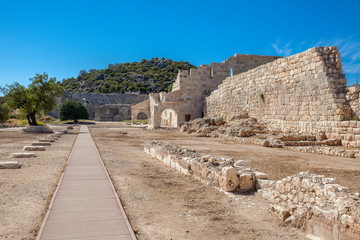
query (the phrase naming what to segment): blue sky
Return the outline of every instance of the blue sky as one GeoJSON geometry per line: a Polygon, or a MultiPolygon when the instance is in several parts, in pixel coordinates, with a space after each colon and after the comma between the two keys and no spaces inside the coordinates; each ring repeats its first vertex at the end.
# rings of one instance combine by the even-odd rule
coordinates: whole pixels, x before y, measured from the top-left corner
{"type": "Polygon", "coordinates": [[[220,1],[107,1],[75,1],[10,1],[0,0],[0,87],[16,81],[26,86],[35,73],[47,72],[50,77],[55,77],[59,80],[70,77],[77,76],[80,70],[97,69],[105,68],[112,63],[139,61],[144,58],[163,57],[178,60],[189,61],[195,65],[208,64],[212,62],[221,62],[236,53],[285,56],[295,54],[315,46],[338,45],[342,55],[344,72],[350,86],[360,75],[360,1],[315,1],[239,1],[224,0],[220,1]]]}

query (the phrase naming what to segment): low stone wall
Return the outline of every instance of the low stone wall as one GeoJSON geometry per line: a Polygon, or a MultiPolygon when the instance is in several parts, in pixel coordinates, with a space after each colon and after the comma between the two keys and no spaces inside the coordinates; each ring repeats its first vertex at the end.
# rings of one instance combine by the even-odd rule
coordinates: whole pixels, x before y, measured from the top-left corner
{"type": "Polygon", "coordinates": [[[348,188],[336,184],[336,179],[332,178],[327,178],[322,175],[316,175],[306,172],[301,173],[285,178],[279,181],[262,180],[258,181],[261,188],[262,196],[272,204],[272,210],[278,215],[280,219],[288,223],[322,239],[350,240],[360,239],[360,204],[358,194],[351,194],[348,188]]]}
{"type": "Polygon", "coordinates": [[[243,160],[234,161],[232,158],[223,158],[200,154],[194,150],[161,142],[153,142],[143,148],[145,152],[158,159],[173,168],[184,174],[189,175],[221,191],[237,193],[245,191],[250,192],[258,190],[265,199],[271,203],[271,210],[283,221],[303,230],[313,239],[355,240],[360,238],[360,206],[359,193],[351,194],[348,188],[338,185],[335,178],[327,178],[322,175],[316,175],[306,172],[302,172],[296,175],[290,176],[278,181],[267,180],[266,173],[254,172],[244,166],[243,160]]]}
{"type": "Polygon", "coordinates": [[[147,153],[163,162],[169,166],[184,174],[193,176],[195,178],[204,182],[213,187],[226,192],[240,192],[249,191],[251,192],[255,190],[256,179],[263,179],[267,178],[266,174],[252,171],[244,166],[243,160],[234,161],[232,158],[225,158],[206,155],[203,155],[191,149],[184,148],[174,145],[161,142],[153,142],[143,148],[146,153],[147,153]]]}

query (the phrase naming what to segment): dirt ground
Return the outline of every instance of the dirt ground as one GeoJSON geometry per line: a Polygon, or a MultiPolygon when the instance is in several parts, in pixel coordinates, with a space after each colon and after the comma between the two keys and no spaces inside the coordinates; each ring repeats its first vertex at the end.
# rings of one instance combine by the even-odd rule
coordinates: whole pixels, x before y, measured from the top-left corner
{"type": "MultiPolygon", "coordinates": [[[[46,150],[41,152],[35,152],[38,156],[34,158],[8,158],[11,153],[18,152],[23,152],[21,148],[47,136],[49,134],[33,134],[25,133],[19,128],[4,128],[0,130],[0,160],[19,160],[22,164],[21,169],[0,169],[0,239],[34,239],[45,215],[53,193],[66,163],[77,134],[75,134],[78,130],[72,130],[73,133],[64,135],[58,140],[50,146],[46,147],[46,150]]],[[[65,127],[51,127],[55,130],[63,129],[65,127]]]]}
{"type": "MultiPolygon", "coordinates": [[[[231,157],[244,160],[246,166],[267,173],[271,179],[276,180],[301,171],[306,171],[338,178],[341,185],[349,187],[353,192],[360,192],[360,159],[343,158],[296,152],[284,149],[276,149],[245,145],[219,138],[201,138],[181,133],[176,130],[148,130],[138,127],[132,127],[123,123],[95,123],[88,126],[108,170],[133,227],[139,239],[243,239],[302,239],[306,238],[299,230],[286,226],[268,211],[269,205],[256,195],[237,195],[235,200],[189,177],[181,174],[143,152],[144,145],[152,141],[157,140],[192,148],[207,154],[231,157]]],[[[0,170],[0,239],[34,239],[45,214],[55,188],[65,165],[72,146],[76,138],[76,134],[65,134],[44,152],[37,152],[38,158],[20,159],[23,165],[21,169],[9,170],[0,170]]],[[[23,146],[46,136],[46,134],[32,134],[24,133],[18,128],[12,129],[0,129],[0,160],[7,160],[9,155],[14,152],[21,152],[23,146]]]]}
{"type": "Polygon", "coordinates": [[[304,239],[304,235],[299,230],[290,228],[277,221],[275,217],[268,212],[269,205],[259,197],[250,195],[239,195],[234,199],[187,176],[182,175],[166,165],[144,153],[143,148],[146,143],[155,140],[161,140],[202,149],[215,151],[220,150],[226,151],[223,145],[231,147],[231,144],[222,143],[220,139],[205,139],[180,134],[175,131],[160,130],[152,131],[111,123],[100,123],[89,127],[92,135],[113,181],[130,221],[139,240],[146,239],[197,239],[201,240],[218,239],[304,239]]]}

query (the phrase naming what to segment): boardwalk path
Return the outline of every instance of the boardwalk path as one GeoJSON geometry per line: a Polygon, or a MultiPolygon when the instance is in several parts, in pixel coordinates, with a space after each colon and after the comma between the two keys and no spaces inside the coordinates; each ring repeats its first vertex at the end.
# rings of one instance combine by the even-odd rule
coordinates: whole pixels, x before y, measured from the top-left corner
{"type": "Polygon", "coordinates": [[[81,126],[80,131],[70,156],[69,161],[59,185],[40,230],[37,239],[47,240],[50,239],[85,239],[90,240],[94,239],[111,240],[115,239],[130,240],[136,238],[124,212],[120,202],[107,173],[105,169],[95,144],[88,130],[87,126],[81,126]]]}

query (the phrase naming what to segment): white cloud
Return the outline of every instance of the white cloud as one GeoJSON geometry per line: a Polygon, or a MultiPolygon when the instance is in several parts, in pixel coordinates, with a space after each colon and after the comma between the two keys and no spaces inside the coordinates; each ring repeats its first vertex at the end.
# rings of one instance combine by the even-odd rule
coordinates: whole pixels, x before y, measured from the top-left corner
{"type": "Polygon", "coordinates": [[[291,55],[293,51],[291,47],[290,49],[290,46],[292,42],[293,41],[289,41],[286,45],[285,43],[285,46],[282,46],[282,44],[278,38],[275,42],[271,44],[273,48],[276,52],[277,54],[287,56],[291,55]]]}

